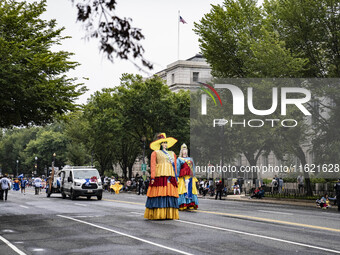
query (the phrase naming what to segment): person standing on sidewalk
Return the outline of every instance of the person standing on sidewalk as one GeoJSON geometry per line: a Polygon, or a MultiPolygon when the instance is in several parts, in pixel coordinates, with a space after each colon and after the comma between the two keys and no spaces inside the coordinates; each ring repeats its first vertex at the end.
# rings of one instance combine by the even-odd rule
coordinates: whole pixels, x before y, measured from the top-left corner
{"type": "Polygon", "coordinates": [[[337,203],[338,207],[338,211],[340,211],[340,178],[339,178],[337,183],[336,183],[334,187],[336,192],[337,203]]]}
{"type": "Polygon", "coordinates": [[[223,187],[223,184],[221,179],[217,184],[216,187],[216,193],[215,200],[217,200],[218,195],[220,200],[221,200],[221,199],[223,187]]]}
{"type": "MultiPolygon", "coordinates": [[[[1,180],[1,189],[2,189],[5,200],[6,201],[7,201],[8,191],[11,187],[11,183],[9,179],[7,178],[7,174],[5,174],[3,178],[1,180]]],[[[3,196],[2,195],[1,200],[3,200],[3,196]]]]}
{"type": "Polygon", "coordinates": [[[36,177],[38,178],[35,178],[34,183],[35,191],[35,195],[39,195],[40,189],[42,185],[42,181],[40,177],[36,177]]]}
{"type": "Polygon", "coordinates": [[[302,192],[304,187],[304,183],[303,176],[299,175],[297,178],[298,190],[300,194],[302,192]]]}
{"type": "Polygon", "coordinates": [[[25,178],[22,178],[21,181],[21,193],[24,193],[25,195],[25,189],[28,182],[27,181],[25,178]]]}
{"type": "Polygon", "coordinates": [[[141,175],[139,178],[138,176],[138,195],[142,194],[142,196],[145,191],[145,189],[144,187],[144,192],[143,189],[144,185],[145,187],[144,182],[144,181],[141,175]]]}

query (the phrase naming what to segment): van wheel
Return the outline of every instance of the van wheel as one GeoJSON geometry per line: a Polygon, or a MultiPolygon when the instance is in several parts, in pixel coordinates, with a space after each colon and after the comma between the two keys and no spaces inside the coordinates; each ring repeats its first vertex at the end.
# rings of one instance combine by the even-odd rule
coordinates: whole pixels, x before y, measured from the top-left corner
{"type": "Polygon", "coordinates": [[[66,195],[63,191],[62,194],[62,199],[66,199],[66,195]]]}
{"type": "Polygon", "coordinates": [[[76,198],[76,196],[73,190],[71,190],[71,196],[70,194],[71,200],[75,200],[76,198]]]}
{"type": "Polygon", "coordinates": [[[87,200],[90,200],[91,198],[91,196],[87,196],[87,200]]]}
{"type": "Polygon", "coordinates": [[[98,200],[102,200],[102,195],[100,195],[98,196],[97,197],[98,200]]]}

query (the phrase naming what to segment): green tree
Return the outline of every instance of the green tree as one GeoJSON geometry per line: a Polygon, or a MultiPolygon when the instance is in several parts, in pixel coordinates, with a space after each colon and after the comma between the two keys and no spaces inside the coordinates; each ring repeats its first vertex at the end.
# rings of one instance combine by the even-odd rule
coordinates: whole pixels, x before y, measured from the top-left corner
{"type": "Polygon", "coordinates": [[[264,4],[268,19],[267,20],[270,25],[279,37],[293,53],[297,54],[308,60],[307,64],[300,77],[340,77],[340,39],[339,35],[340,27],[340,5],[339,1],[320,0],[321,1],[307,0],[302,1],[286,0],[267,0],[264,4]]]}
{"type": "MultiPolygon", "coordinates": [[[[297,76],[304,67],[306,60],[292,54],[285,46],[285,42],[281,40],[275,33],[269,29],[263,10],[257,6],[257,1],[253,0],[226,0],[223,6],[217,5],[212,7],[211,12],[207,14],[201,19],[200,23],[195,23],[195,31],[200,37],[200,47],[202,52],[212,67],[214,76],[230,78],[237,77],[239,78],[292,77],[297,76]]],[[[240,152],[245,155],[250,165],[256,165],[258,158],[264,153],[269,153],[273,146],[274,141],[273,136],[277,130],[270,127],[268,128],[255,129],[246,127],[238,129],[226,129],[227,136],[234,140],[235,152],[240,152]]],[[[273,87],[273,83],[266,83],[259,80],[252,83],[255,91],[254,103],[255,109],[269,109],[268,101],[271,102],[271,90],[267,89],[273,87]]],[[[236,121],[245,119],[260,118],[248,113],[240,118],[233,116],[231,112],[226,112],[223,116],[228,116],[236,121]]],[[[243,87],[242,82],[234,80],[241,87],[243,87]]],[[[243,89],[244,94],[246,94],[246,88],[243,89]]]]}
{"type": "Polygon", "coordinates": [[[19,160],[18,165],[19,174],[22,173],[27,173],[32,169],[33,165],[26,165],[26,157],[24,151],[30,141],[35,139],[36,135],[40,128],[33,127],[35,128],[28,128],[7,130],[3,132],[3,136],[0,142],[0,163],[3,173],[16,174],[16,161],[19,160]]]}
{"type": "Polygon", "coordinates": [[[88,122],[84,117],[83,111],[79,111],[68,114],[65,123],[65,127],[63,133],[67,138],[69,142],[67,146],[67,164],[71,165],[80,166],[90,165],[93,164],[93,158],[91,155],[91,150],[87,146],[89,142],[89,137],[87,136],[88,122]]]}
{"type": "Polygon", "coordinates": [[[68,60],[72,54],[64,51],[52,52],[50,47],[60,43],[65,38],[61,36],[62,28],[58,29],[55,20],[47,21],[41,19],[40,17],[45,10],[46,2],[45,0],[38,3],[31,3],[11,1],[5,1],[0,1],[0,75],[0,127],[7,127],[25,125],[39,125],[49,123],[57,116],[61,115],[76,108],[74,102],[77,97],[84,93],[85,89],[78,84],[75,84],[75,79],[66,77],[65,73],[76,67],[78,63],[68,60]]]}
{"type": "Polygon", "coordinates": [[[81,128],[86,136],[84,139],[85,144],[88,151],[93,154],[95,160],[98,164],[100,173],[103,174],[107,170],[112,170],[114,162],[117,162],[114,152],[114,147],[116,143],[117,134],[116,131],[120,124],[116,116],[117,103],[114,99],[111,94],[112,89],[103,89],[102,92],[97,91],[92,95],[84,109],[84,113],[81,128]]]}
{"type": "MultiPolygon", "coordinates": [[[[173,136],[180,139],[174,150],[178,150],[182,142],[189,143],[189,92],[172,93],[160,78],[156,77],[145,80],[140,76],[124,75],[122,78],[121,85],[113,89],[105,89],[94,94],[85,107],[85,118],[89,121],[88,136],[90,140],[89,147],[93,149],[96,160],[103,158],[102,171],[109,170],[113,163],[118,163],[123,170],[124,177],[132,178],[132,167],[135,163],[136,157],[142,155],[142,145],[141,140],[143,136],[146,138],[146,145],[153,140],[156,133],[163,132],[167,133],[167,136],[173,136]]],[[[146,156],[150,154],[150,149],[146,146],[146,156]]]]}
{"type": "Polygon", "coordinates": [[[281,40],[275,32],[271,28],[265,18],[263,10],[257,6],[257,0],[226,0],[223,5],[213,5],[211,11],[203,17],[199,23],[195,23],[195,31],[199,36],[200,48],[203,54],[212,68],[212,72],[215,77],[238,78],[273,77],[292,77],[297,76],[306,63],[305,59],[297,57],[297,54],[293,55],[289,49],[285,47],[285,41],[281,40]]]}
{"type": "Polygon", "coordinates": [[[33,166],[37,163],[37,174],[45,174],[44,170],[51,166],[53,159],[53,154],[56,153],[56,157],[55,166],[60,168],[66,164],[67,160],[67,148],[68,142],[67,138],[63,133],[63,126],[58,123],[54,124],[45,128],[41,128],[37,134],[35,139],[30,140],[27,145],[24,151],[25,159],[25,164],[28,166],[33,166]],[[37,162],[34,161],[37,156],[37,162]]]}

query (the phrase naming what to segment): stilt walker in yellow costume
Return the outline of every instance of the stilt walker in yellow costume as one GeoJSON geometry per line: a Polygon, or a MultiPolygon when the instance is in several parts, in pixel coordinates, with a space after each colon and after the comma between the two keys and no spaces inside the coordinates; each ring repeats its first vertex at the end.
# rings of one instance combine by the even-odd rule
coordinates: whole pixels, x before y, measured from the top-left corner
{"type": "Polygon", "coordinates": [[[174,152],[166,150],[177,142],[176,138],[169,137],[167,138],[165,133],[161,133],[154,142],[150,143],[150,147],[153,151],[151,155],[151,180],[147,194],[146,209],[143,217],[151,220],[164,219],[179,219],[178,207],[178,190],[176,177],[177,175],[176,156],[174,152]]]}
{"type": "Polygon", "coordinates": [[[179,156],[177,160],[177,170],[179,174],[178,177],[179,207],[179,210],[194,209],[198,209],[198,204],[197,193],[196,182],[199,182],[195,176],[195,167],[193,159],[188,156],[188,149],[185,143],[181,147],[179,156]]]}

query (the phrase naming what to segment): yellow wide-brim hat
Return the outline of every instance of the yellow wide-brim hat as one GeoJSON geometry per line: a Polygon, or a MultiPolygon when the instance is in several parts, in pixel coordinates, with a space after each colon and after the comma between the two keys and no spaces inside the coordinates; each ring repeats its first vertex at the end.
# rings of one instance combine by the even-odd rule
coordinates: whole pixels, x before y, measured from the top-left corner
{"type": "Polygon", "coordinates": [[[160,148],[161,143],[166,142],[167,142],[168,146],[167,147],[169,148],[173,146],[177,141],[178,140],[172,137],[166,137],[166,135],[165,133],[161,133],[161,134],[157,136],[157,140],[156,140],[151,143],[150,144],[150,148],[155,151],[155,150],[159,150],[160,148]]]}

